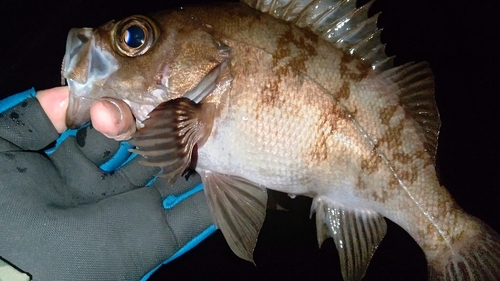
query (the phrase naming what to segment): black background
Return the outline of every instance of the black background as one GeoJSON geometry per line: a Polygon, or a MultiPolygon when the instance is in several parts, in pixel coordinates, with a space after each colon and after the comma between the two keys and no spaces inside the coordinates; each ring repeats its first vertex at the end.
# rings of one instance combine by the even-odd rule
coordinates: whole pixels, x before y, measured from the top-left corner
{"type": "MultiPolygon", "coordinates": [[[[429,62],[436,78],[436,97],[443,124],[441,131],[438,152],[438,170],[441,181],[465,210],[487,222],[495,231],[500,231],[499,207],[500,201],[500,147],[500,121],[499,115],[500,72],[498,68],[500,61],[500,1],[487,0],[475,5],[471,1],[391,0],[377,0],[372,8],[373,13],[383,11],[378,25],[384,28],[382,38],[390,55],[397,55],[396,64],[424,60],[429,62]]],[[[42,89],[57,86],[60,82],[60,65],[64,51],[67,32],[73,27],[95,27],[111,19],[119,19],[132,14],[145,13],[189,3],[201,3],[202,1],[109,0],[41,1],[36,2],[4,0],[0,6],[0,93],[4,97],[31,87],[42,89]]],[[[263,227],[255,253],[256,266],[237,258],[228,248],[219,231],[187,254],[160,269],[150,280],[295,280],[306,279],[341,280],[338,258],[332,241],[328,239],[321,249],[317,248],[314,222],[308,218],[309,212],[308,200],[296,199],[291,203],[289,212],[270,211],[263,227]]],[[[372,261],[364,280],[426,280],[426,264],[422,251],[403,230],[389,222],[388,232],[372,261]]]]}

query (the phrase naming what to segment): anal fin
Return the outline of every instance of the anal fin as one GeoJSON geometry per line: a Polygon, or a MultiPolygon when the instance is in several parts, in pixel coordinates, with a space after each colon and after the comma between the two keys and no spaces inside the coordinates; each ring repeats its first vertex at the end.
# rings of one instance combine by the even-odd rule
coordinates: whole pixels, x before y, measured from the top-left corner
{"type": "Polygon", "coordinates": [[[253,263],[253,253],[257,240],[259,232],[265,219],[267,198],[267,192],[265,187],[258,186],[253,183],[241,178],[215,173],[208,171],[199,171],[204,187],[205,193],[208,199],[214,221],[216,225],[222,232],[228,244],[234,253],[241,258],[253,263]]]}
{"type": "Polygon", "coordinates": [[[162,103],[149,114],[149,118],[144,121],[144,127],[138,130],[131,142],[137,149],[130,150],[144,156],[146,160],[140,163],[149,166],[157,166],[162,168],[162,177],[168,177],[172,182],[190,166],[193,150],[196,144],[204,142],[209,135],[211,131],[213,123],[213,115],[214,111],[212,105],[202,103],[198,104],[187,98],[178,98],[162,103]]]}
{"type": "Polygon", "coordinates": [[[377,213],[366,209],[350,208],[339,204],[335,204],[328,200],[320,197],[313,198],[312,212],[316,211],[316,218],[318,241],[320,246],[326,238],[332,237],[334,241],[340,257],[341,265],[341,269],[344,280],[360,280],[364,275],[371,259],[377,247],[385,235],[387,227],[384,218],[377,213]]]}

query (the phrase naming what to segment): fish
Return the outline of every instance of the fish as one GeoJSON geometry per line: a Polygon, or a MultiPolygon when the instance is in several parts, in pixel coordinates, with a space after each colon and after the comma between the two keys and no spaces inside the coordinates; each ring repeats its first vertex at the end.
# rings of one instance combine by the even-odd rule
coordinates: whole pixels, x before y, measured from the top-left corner
{"type": "Polygon", "coordinates": [[[249,0],[242,3],[183,7],[146,16],[132,16],[119,21],[111,21],[96,29],[73,29],[68,36],[62,72],[71,90],[67,123],[74,127],[88,121],[90,104],[99,97],[115,97],[129,103],[140,128],[132,141],[137,147],[135,151],[146,157],[145,165],[161,166],[165,177],[174,179],[192,166],[201,176],[214,219],[235,254],[250,262],[265,215],[266,188],[313,198],[312,211],[315,215],[319,245],[329,237],[333,238],[340,257],[342,274],[345,280],[360,280],[386,231],[386,218],[396,223],[409,233],[426,255],[430,280],[499,280],[500,237],[480,220],[464,212],[440,183],[435,172],[435,158],[440,119],[434,100],[434,84],[431,69],[423,62],[393,66],[393,58],[386,56],[377,25],[377,16],[367,17],[371,2],[360,7],[353,1],[269,1],[264,3],[249,0]]]}

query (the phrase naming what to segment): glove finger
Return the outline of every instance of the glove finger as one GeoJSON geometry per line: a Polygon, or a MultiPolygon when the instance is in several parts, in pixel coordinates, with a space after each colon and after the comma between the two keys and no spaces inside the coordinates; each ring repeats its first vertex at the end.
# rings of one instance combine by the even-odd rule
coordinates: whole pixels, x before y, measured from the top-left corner
{"type": "Polygon", "coordinates": [[[40,105],[37,99],[32,97],[36,95],[35,90],[31,89],[27,91],[10,97],[0,102],[0,137],[14,144],[22,149],[36,151],[44,148],[56,140],[59,135],[40,105]]]}
{"type": "Polygon", "coordinates": [[[114,172],[119,167],[135,156],[135,154],[128,151],[134,147],[127,142],[114,140],[107,137],[97,130],[90,124],[82,127],[76,130],[69,130],[62,134],[58,140],[55,148],[45,151],[49,156],[70,136],[74,136],[78,146],[85,157],[106,172],[114,172]]]}
{"type": "MultiPolygon", "coordinates": [[[[163,263],[165,264],[183,254],[195,246],[211,234],[216,230],[205,195],[201,188],[193,190],[196,192],[190,192],[188,196],[178,196],[183,200],[175,200],[176,204],[169,205],[165,212],[166,220],[178,244],[178,248],[175,254],[163,263]]],[[[164,208],[166,205],[164,199],[164,208]]]]}
{"type": "Polygon", "coordinates": [[[128,144],[119,142],[108,138],[98,131],[93,128],[91,124],[78,130],[75,136],[76,142],[85,156],[97,166],[109,166],[109,168],[102,169],[109,172],[115,169],[119,166],[122,165],[125,160],[129,158],[131,154],[128,150],[130,147],[128,144]]]}
{"type": "MultiPolygon", "coordinates": [[[[165,178],[158,178],[150,188],[154,188],[158,190],[162,196],[162,203],[164,210],[165,218],[171,234],[175,243],[168,245],[163,245],[168,247],[168,252],[172,253],[170,257],[162,262],[163,265],[175,259],[191,249],[210,235],[216,231],[206,197],[203,190],[200,176],[195,173],[186,178],[180,176],[172,186],[165,178]]],[[[158,267],[147,274],[146,277],[151,275],[158,267]]]]}
{"type": "Polygon", "coordinates": [[[131,147],[127,142],[119,142],[108,138],[93,128],[92,125],[85,125],[77,129],[71,129],[64,132],[56,141],[55,146],[45,150],[46,155],[50,155],[54,153],[64,141],[70,137],[74,137],[78,146],[85,157],[96,165],[101,167],[104,171],[111,172],[126,161],[130,157],[131,153],[128,151],[131,147]]]}
{"type": "MultiPolygon", "coordinates": [[[[68,202],[84,203],[96,202],[110,196],[117,195],[144,186],[156,176],[161,169],[153,167],[146,167],[138,163],[139,160],[133,159],[122,168],[108,172],[103,170],[87,157],[86,151],[81,149],[76,137],[70,136],[49,156],[65,184],[64,189],[59,192],[61,196],[65,196],[65,200],[71,200],[68,202]]],[[[99,153],[95,153],[92,157],[94,161],[100,157],[99,153]]]]}
{"type": "MultiPolygon", "coordinates": [[[[90,126],[78,129],[75,136],[68,136],[50,156],[58,168],[64,181],[68,185],[69,195],[72,199],[81,202],[92,202],[151,184],[156,180],[161,168],[145,166],[139,163],[145,159],[139,155],[133,155],[127,150],[132,147],[125,142],[118,142],[106,137],[90,126]],[[125,160],[129,160],[126,164],[122,165],[125,160]]],[[[157,188],[164,199],[170,194],[180,194],[192,188],[201,182],[199,175],[195,174],[187,180],[181,177],[174,185],[168,185],[165,180],[157,188]]]]}
{"type": "Polygon", "coordinates": [[[202,186],[198,186],[201,184],[201,178],[199,174],[193,171],[189,176],[179,176],[172,185],[169,183],[167,178],[157,177],[155,181],[151,181],[149,185],[150,185],[158,190],[162,196],[162,198],[166,198],[169,196],[179,196],[186,193],[191,191],[195,187],[202,188],[202,186]]]}

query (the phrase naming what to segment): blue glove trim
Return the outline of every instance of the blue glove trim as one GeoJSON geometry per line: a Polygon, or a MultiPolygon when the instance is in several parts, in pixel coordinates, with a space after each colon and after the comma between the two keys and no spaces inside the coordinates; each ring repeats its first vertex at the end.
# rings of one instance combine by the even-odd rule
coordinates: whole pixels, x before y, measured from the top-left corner
{"type": "MultiPolygon", "coordinates": [[[[54,147],[45,150],[46,155],[51,155],[58,147],[64,140],[70,136],[76,136],[78,129],[68,129],[59,136],[54,147]]],[[[90,124],[88,123],[82,126],[87,126],[90,124]]]]}
{"type": "Polygon", "coordinates": [[[122,141],[118,150],[111,159],[110,159],[105,163],[103,163],[100,167],[103,171],[108,172],[114,171],[120,167],[126,164],[136,156],[135,152],[134,154],[128,151],[131,149],[135,147],[133,146],[127,142],[123,141],[122,141]]]}
{"type": "Polygon", "coordinates": [[[34,88],[25,91],[8,97],[0,101],[0,112],[4,112],[15,106],[19,104],[25,100],[36,96],[36,92],[34,88]]]}
{"type": "Polygon", "coordinates": [[[168,210],[173,208],[176,205],[195,193],[200,191],[203,189],[203,185],[204,184],[200,183],[199,184],[190,190],[178,196],[172,195],[170,195],[163,200],[163,207],[168,210]]]}
{"type": "Polygon", "coordinates": [[[159,268],[163,265],[168,263],[172,261],[185,253],[193,248],[217,230],[216,226],[214,225],[210,225],[209,227],[196,236],[182,247],[173,255],[162,263],[153,269],[142,278],[141,281],[145,281],[146,280],[159,268]]]}
{"type": "Polygon", "coordinates": [[[158,176],[156,176],[153,178],[144,186],[149,187],[158,179],[158,176]]]}

